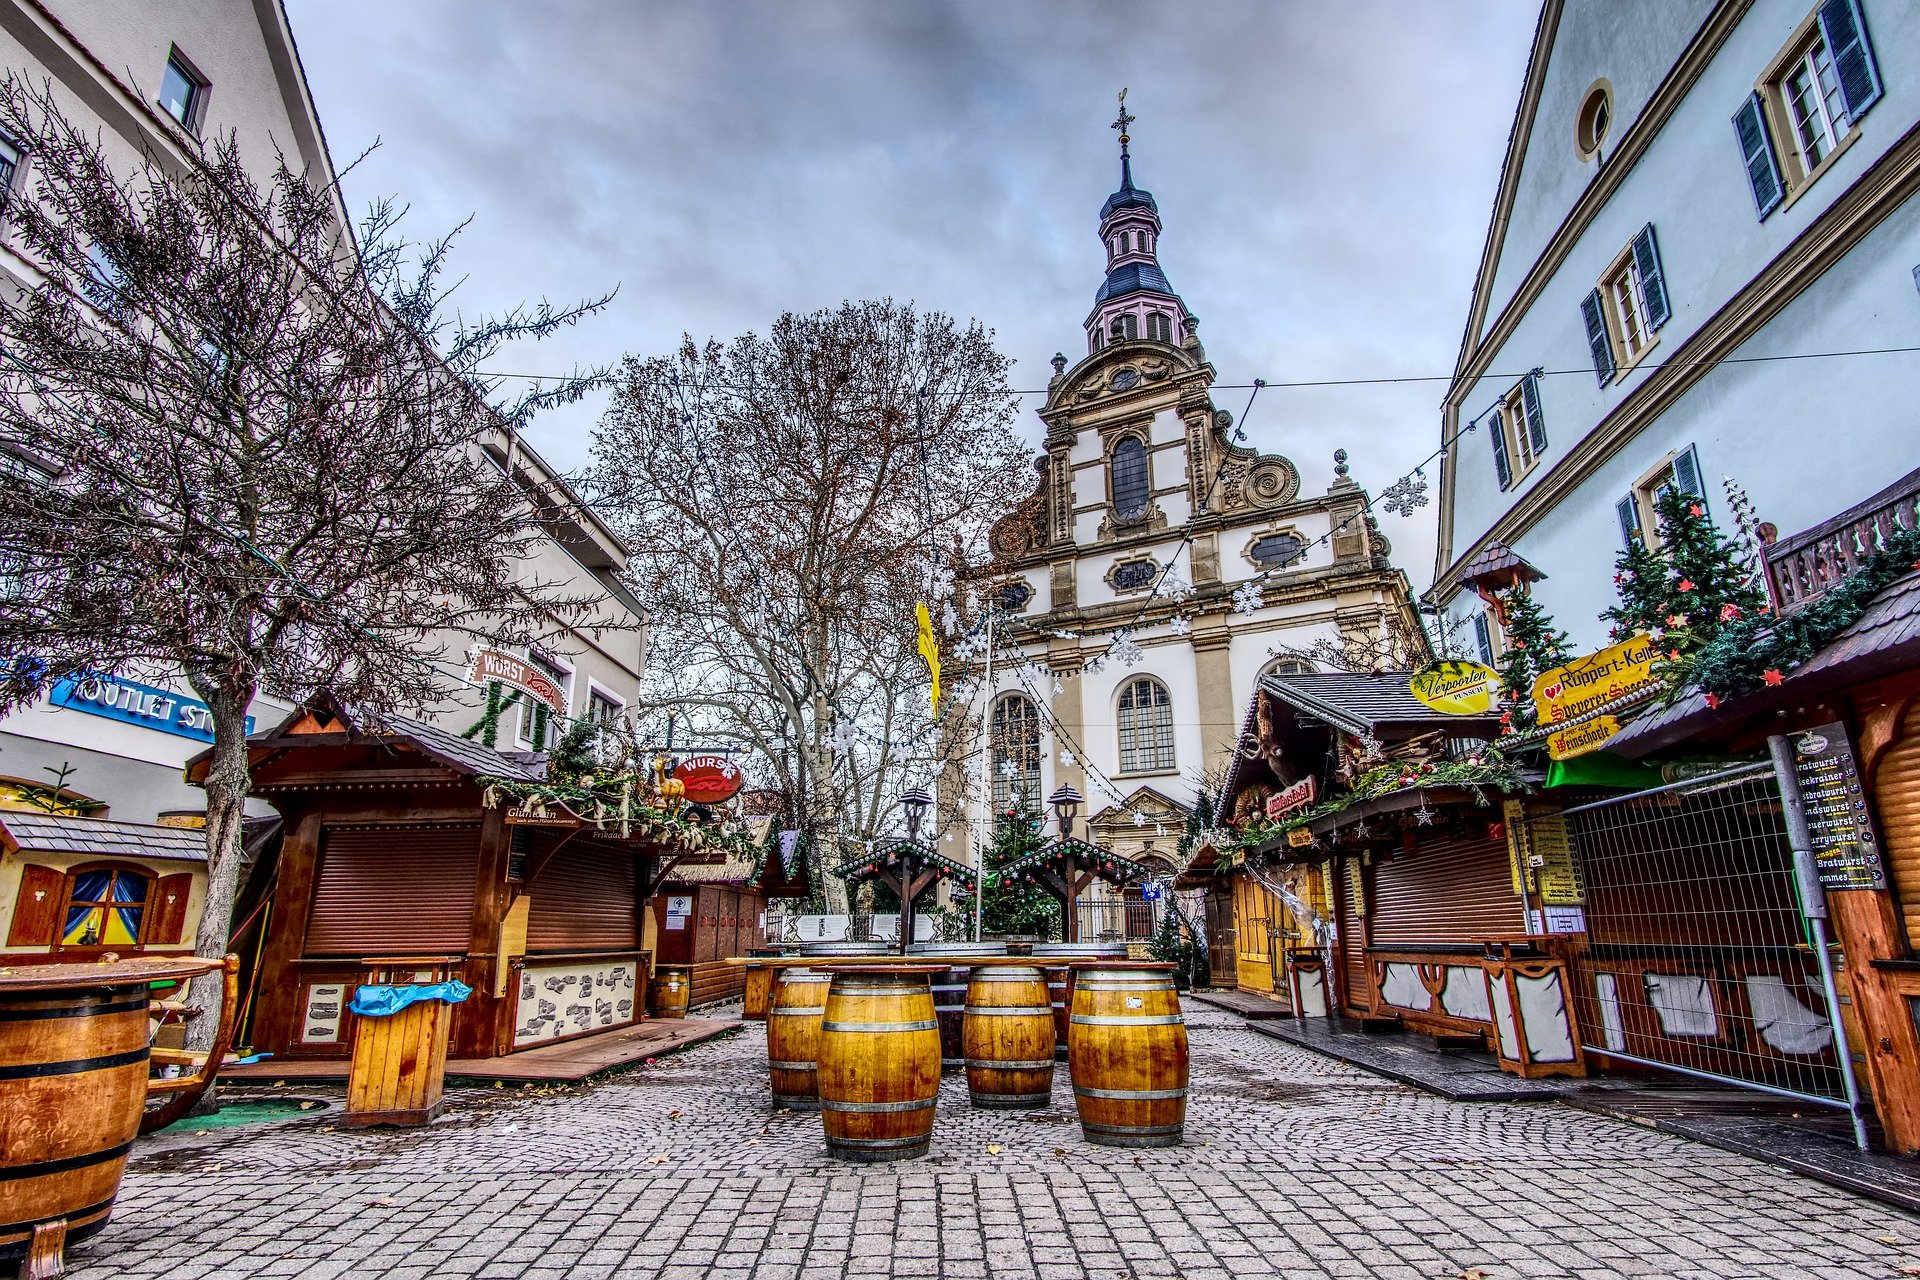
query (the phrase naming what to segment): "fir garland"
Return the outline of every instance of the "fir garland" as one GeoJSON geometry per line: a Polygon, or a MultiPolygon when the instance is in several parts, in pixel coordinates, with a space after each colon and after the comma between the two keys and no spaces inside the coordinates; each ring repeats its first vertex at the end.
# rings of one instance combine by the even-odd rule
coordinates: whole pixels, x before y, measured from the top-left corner
{"type": "Polygon", "coordinates": [[[638,773],[596,769],[577,774],[572,782],[564,777],[537,782],[482,775],[483,806],[494,809],[506,796],[541,814],[554,807],[566,810],[600,831],[615,830],[624,838],[635,834],[682,846],[688,852],[716,850],[730,856],[752,856],[756,850],[751,836],[734,821],[703,822],[686,809],[670,810],[656,806],[643,799],[647,781],[638,773]]]}
{"type": "Polygon", "coordinates": [[[1720,698],[1776,685],[1863,616],[1873,599],[1890,584],[1920,567],[1920,529],[1899,529],[1887,537],[1882,549],[1862,559],[1857,567],[1813,602],[1787,615],[1758,614],[1731,621],[1695,653],[1669,665],[1672,688],[1698,687],[1714,703],[1720,698]]]}

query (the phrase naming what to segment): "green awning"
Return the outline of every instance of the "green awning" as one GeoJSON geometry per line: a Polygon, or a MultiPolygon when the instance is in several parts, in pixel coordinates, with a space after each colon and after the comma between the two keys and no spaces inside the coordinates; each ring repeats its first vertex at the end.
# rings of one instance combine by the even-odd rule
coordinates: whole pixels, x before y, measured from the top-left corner
{"type": "Polygon", "coordinates": [[[1623,759],[1602,749],[1566,760],[1551,762],[1544,786],[1548,788],[1578,785],[1639,789],[1659,785],[1665,781],[1658,766],[1623,759]]]}

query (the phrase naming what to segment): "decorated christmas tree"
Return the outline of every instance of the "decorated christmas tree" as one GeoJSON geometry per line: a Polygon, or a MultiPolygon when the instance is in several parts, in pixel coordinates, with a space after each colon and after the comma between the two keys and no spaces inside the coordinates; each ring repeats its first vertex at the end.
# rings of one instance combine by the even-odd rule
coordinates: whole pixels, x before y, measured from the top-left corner
{"type": "Polygon", "coordinates": [[[982,932],[989,937],[1002,935],[1052,937],[1060,930],[1060,905],[1030,877],[1014,883],[1000,875],[1000,868],[1045,846],[1050,842],[1039,816],[1028,810],[1010,808],[996,816],[994,843],[987,852],[988,884],[982,912],[982,932]]]}
{"type": "Polygon", "coordinates": [[[1617,641],[1639,632],[1654,640],[1670,662],[1684,662],[1715,638],[1725,626],[1765,610],[1767,599],[1738,546],[1722,535],[1698,496],[1668,487],[1655,500],[1659,546],[1651,548],[1637,537],[1616,560],[1614,579],[1620,603],[1602,614],[1617,641]]]}
{"type": "Polygon", "coordinates": [[[1523,586],[1508,591],[1500,597],[1504,612],[1505,650],[1498,663],[1504,705],[1503,726],[1511,731],[1531,726],[1536,718],[1531,694],[1535,682],[1543,672],[1565,664],[1572,656],[1567,633],[1554,627],[1552,618],[1523,586]]]}

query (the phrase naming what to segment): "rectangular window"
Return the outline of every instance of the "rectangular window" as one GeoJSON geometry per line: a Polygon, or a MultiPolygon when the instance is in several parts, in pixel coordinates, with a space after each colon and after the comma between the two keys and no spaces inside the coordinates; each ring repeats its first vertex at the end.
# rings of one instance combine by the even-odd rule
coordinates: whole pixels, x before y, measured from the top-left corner
{"type": "Polygon", "coordinates": [[[1670,317],[1671,311],[1652,223],[1647,225],[1635,236],[1610,265],[1583,305],[1583,318],[1600,382],[1603,386],[1630,370],[1654,344],[1654,335],[1670,317]]]}
{"type": "Polygon", "coordinates": [[[1735,127],[1761,216],[1806,187],[1839,152],[1864,114],[1882,95],[1883,89],[1859,0],[1824,0],[1795,33],[1761,78],[1751,101],[1735,118],[1735,127]]]}
{"type": "Polygon", "coordinates": [[[1494,420],[1490,425],[1497,435],[1495,446],[1497,470],[1501,473],[1502,488],[1510,487],[1531,472],[1548,445],[1535,375],[1529,374],[1509,392],[1496,407],[1494,420]]]}
{"type": "Polygon", "coordinates": [[[158,104],[180,124],[190,131],[197,132],[202,121],[209,83],[176,47],[171,51],[163,73],[158,104]]]}
{"type": "Polygon", "coordinates": [[[1490,621],[1486,612],[1479,612],[1472,615],[1475,649],[1480,663],[1491,666],[1495,658],[1490,621]]]}
{"type": "Polygon", "coordinates": [[[1623,537],[1628,540],[1641,539],[1651,548],[1659,547],[1657,502],[1667,491],[1674,490],[1693,495],[1703,508],[1708,504],[1696,447],[1690,446],[1671,455],[1637,481],[1632,492],[1617,504],[1623,537]]]}
{"type": "Polygon", "coordinates": [[[1780,82],[1780,90],[1793,131],[1803,172],[1811,172],[1832,152],[1837,138],[1845,133],[1847,119],[1836,74],[1824,40],[1816,39],[1780,82]]]}
{"type": "Polygon", "coordinates": [[[23,154],[18,146],[4,136],[0,136],[0,207],[4,206],[10,199],[20,175],[23,154]]]}

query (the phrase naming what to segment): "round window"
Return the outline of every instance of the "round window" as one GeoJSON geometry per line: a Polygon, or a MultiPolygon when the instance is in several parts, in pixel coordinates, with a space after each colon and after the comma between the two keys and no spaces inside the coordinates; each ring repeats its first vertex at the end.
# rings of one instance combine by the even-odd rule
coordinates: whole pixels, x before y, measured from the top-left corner
{"type": "Polygon", "coordinates": [[[1301,540],[1294,535],[1281,533],[1264,536],[1253,543],[1249,553],[1254,561],[1265,568],[1277,568],[1289,565],[1300,558],[1304,549],[1301,540]]]}
{"type": "Polygon", "coordinates": [[[1140,375],[1137,370],[1129,367],[1121,369],[1114,373],[1110,381],[1110,386],[1115,390],[1122,391],[1131,389],[1138,384],[1140,375]]]}
{"type": "Polygon", "coordinates": [[[1115,589],[1126,590],[1141,589],[1152,585],[1158,574],[1158,567],[1151,560],[1139,560],[1121,563],[1113,571],[1112,582],[1115,589]]]}
{"type": "Polygon", "coordinates": [[[1583,160],[1598,159],[1609,132],[1613,107],[1611,85],[1606,79],[1594,81],[1585,95],[1576,118],[1576,149],[1583,160]]]}

